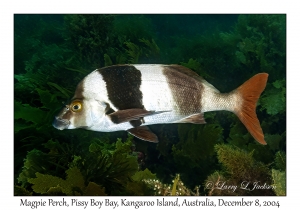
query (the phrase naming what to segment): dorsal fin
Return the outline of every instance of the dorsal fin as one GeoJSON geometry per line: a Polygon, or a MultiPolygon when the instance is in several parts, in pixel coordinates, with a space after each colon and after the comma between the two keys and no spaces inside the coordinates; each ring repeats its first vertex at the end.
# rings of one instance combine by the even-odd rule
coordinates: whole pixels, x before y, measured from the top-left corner
{"type": "Polygon", "coordinates": [[[180,65],[174,64],[170,65],[164,66],[164,68],[171,71],[175,71],[179,72],[196,80],[199,81],[204,84],[208,87],[209,87],[214,90],[214,91],[219,93],[219,89],[218,91],[214,86],[209,83],[203,78],[197,74],[197,73],[186,67],[180,65]]]}
{"type": "Polygon", "coordinates": [[[195,72],[188,68],[180,65],[174,64],[170,65],[168,65],[164,66],[164,68],[175,71],[177,71],[188,76],[193,78],[197,80],[202,82],[204,79],[195,72]]]}

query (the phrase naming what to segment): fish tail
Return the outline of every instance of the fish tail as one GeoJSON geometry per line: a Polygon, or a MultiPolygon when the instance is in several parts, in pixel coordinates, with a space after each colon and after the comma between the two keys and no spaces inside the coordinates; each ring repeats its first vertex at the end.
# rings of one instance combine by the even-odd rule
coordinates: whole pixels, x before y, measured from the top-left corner
{"type": "Polygon", "coordinates": [[[264,135],[258,119],[256,113],[256,104],[263,90],[265,89],[268,76],[268,73],[260,73],[255,75],[251,78],[245,82],[239,87],[235,90],[240,97],[241,101],[240,105],[234,110],[235,113],[241,121],[245,126],[249,132],[254,138],[255,140],[264,145],[268,144],[264,141],[264,135]]]}

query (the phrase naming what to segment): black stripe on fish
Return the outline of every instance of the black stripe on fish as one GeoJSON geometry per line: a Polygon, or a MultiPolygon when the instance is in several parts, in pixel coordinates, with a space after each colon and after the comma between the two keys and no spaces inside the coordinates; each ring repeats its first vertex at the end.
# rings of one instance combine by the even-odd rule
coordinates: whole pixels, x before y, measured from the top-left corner
{"type": "MultiPolygon", "coordinates": [[[[104,82],[105,80],[109,100],[110,100],[113,105],[119,110],[123,110],[136,108],[143,109],[144,107],[142,103],[142,98],[143,96],[140,90],[141,82],[141,72],[133,66],[129,65],[114,65],[116,66],[105,67],[97,71],[102,75],[104,82]]],[[[142,119],[137,120],[133,120],[129,122],[135,127],[136,127],[142,124],[142,119]]]]}
{"type": "Polygon", "coordinates": [[[84,88],[83,86],[84,80],[79,83],[78,84],[73,98],[72,99],[73,101],[76,97],[76,99],[81,99],[85,98],[83,96],[84,88]]]}
{"type": "Polygon", "coordinates": [[[194,72],[187,68],[182,66],[176,65],[164,66],[163,73],[166,77],[168,84],[173,96],[174,100],[178,107],[178,113],[186,116],[192,114],[201,113],[201,97],[203,90],[203,86],[201,83],[202,78],[194,72]]]}

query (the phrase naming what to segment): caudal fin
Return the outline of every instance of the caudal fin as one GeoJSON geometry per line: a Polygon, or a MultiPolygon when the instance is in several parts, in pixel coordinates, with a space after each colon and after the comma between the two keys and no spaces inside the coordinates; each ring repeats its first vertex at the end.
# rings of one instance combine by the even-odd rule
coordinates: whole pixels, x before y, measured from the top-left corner
{"type": "Polygon", "coordinates": [[[265,145],[267,144],[264,139],[264,135],[258,119],[256,113],[256,104],[263,90],[265,89],[268,76],[268,74],[266,73],[259,73],[254,76],[248,80],[238,88],[236,90],[241,98],[242,98],[242,102],[240,107],[236,110],[235,109],[235,113],[241,121],[245,126],[249,132],[254,138],[256,140],[260,143],[265,145]]]}

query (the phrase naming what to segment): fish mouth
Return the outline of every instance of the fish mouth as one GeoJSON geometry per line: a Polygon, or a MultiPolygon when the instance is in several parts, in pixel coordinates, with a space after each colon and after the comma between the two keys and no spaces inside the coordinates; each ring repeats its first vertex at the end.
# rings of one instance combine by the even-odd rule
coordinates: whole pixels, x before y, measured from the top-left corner
{"type": "Polygon", "coordinates": [[[55,117],[55,118],[52,124],[53,126],[54,127],[59,130],[67,129],[69,127],[70,123],[70,121],[65,119],[63,119],[59,117],[55,117]]]}

